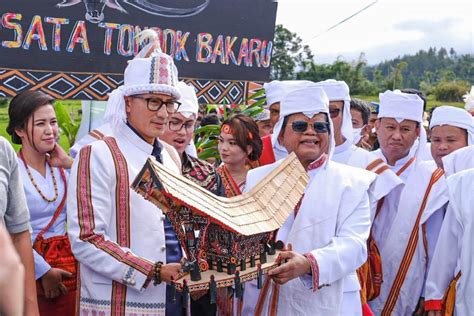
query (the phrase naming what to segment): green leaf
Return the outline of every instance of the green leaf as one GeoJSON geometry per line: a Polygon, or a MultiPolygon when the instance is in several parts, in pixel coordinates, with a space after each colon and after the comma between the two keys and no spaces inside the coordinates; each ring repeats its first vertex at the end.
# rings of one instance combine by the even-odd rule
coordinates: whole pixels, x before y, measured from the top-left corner
{"type": "Polygon", "coordinates": [[[219,134],[220,132],[220,125],[218,125],[212,124],[214,125],[207,125],[199,128],[195,130],[194,134],[202,134],[200,133],[209,134],[219,134]]]}
{"type": "Polygon", "coordinates": [[[255,93],[250,96],[246,99],[245,98],[244,103],[248,103],[248,101],[253,100],[264,95],[265,91],[263,88],[259,90],[255,93]]]}

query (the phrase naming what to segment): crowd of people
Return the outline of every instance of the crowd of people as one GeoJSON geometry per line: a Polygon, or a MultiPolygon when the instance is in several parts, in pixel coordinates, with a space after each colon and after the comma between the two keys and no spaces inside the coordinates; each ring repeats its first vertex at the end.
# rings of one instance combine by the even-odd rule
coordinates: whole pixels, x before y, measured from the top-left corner
{"type": "Polygon", "coordinates": [[[9,123],[7,129],[13,143],[22,145],[17,154],[7,140],[0,138],[0,217],[4,225],[0,225],[0,315],[141,315],[453,315],[470,315],[474,309],[473,225],[474,221],[474,117],[467,110],[450,106],[436,107],[427,117],[426,100],[422,93],[413,89],[386,91],[371,103],[351,98],[349,87],[344,81],[273,81],[264,85],[266,104],[262,112],[252,118],[240,112],[222,119],[217,113],[202,116],[194,88],[178,80],[178,73],[171,57],[161,52],[154,33],[146,31],[148,42],[134,59],[130,60],[124,73],[124,83],[110,94],[103,125],[78,141],[67,154],[57,143],[59,129],[52,98],[39,91],[25,91],[14,97],[9,104],[9,123]],[[227,291],[219,289],[215,301],[207,292],[197,293],[189,299],[176,292],[171,284],[182,276],[182,246],[169,215],[131,189],[130,185],[151,155],[165,166],[214,194],[225,197],[233,197],[249,191],[291,153],[295,154],[310,177],[305,192],[294,211],[275,235],[286,245],[280,256],[282,264],[268,273],[260,291],[255,280],[245,283],[241,305],[229,299],[227,291]],[[199,160],[194,144],[196,127],[219,123],[218,150],[220,159],[199,160]]]}

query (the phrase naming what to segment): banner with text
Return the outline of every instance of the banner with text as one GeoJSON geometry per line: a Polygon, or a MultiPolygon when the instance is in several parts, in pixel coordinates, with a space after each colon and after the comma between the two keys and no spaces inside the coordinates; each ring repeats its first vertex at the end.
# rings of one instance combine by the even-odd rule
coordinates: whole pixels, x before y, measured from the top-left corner
{"type": "Polygon", "coordinates": [[[26,89],[40,89],[58,98],[105,100],[107,93],[120,84],[127,60],[131,59],[140,49],[135,35],[145,28],[154,28],[160,36],[162,50],[174,58],[180,78],[207,80],[228,84],[235,81],[267,81],[269,77],[277,3],[271,0],[57,0],[0,0],[0,94],[10,96],[26,89]]]}

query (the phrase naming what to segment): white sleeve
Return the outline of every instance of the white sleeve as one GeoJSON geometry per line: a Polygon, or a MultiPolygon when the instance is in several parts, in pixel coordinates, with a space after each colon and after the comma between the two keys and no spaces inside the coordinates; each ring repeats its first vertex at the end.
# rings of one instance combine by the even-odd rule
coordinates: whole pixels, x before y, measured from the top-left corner
{"type": "Polygon", "coordinates": [[[115,227],[114,215],[115,209],[115,194],[116,176],[112,156],[106,144],[101,141],[91,146],[83,147],[74,163],[71,173],[68,191],[69,192],[67,210],[69,228],[68,233],[74,255],[79,262],[103,276],[139,290],[143,288],[153,268],[153,264],[151,261],[133,254],[130,249],[119,246],[111,234],[112,227],[115,227]]]}
{"type": "Polygon", "coordinates": [[[460,237],[462,233],[462,228],[456,219],[452,209],[449,205],[441,228],[436,246],[433,253],[433,257],[431,261],[436,263],[431,266],[428,272],[425,288],[425,301],[436,300],[440,300],[443,298],[445,291],[454,277],[458,258],[460,253],[460,237]]]}
{"type": "Polygon", "coordinates": [[[338,227],[335,235],[327,246],[311,251],[317,263],[319,271],[319,285],[330,284],[345,277],[353,272],[367,260],[367,240],[369,236],[370,224],[370,211],[368,193],[364,192],[363,196],[355,209],[349,209],[342,203],[339,210],[340,214],[338,217],[338,227]]]}

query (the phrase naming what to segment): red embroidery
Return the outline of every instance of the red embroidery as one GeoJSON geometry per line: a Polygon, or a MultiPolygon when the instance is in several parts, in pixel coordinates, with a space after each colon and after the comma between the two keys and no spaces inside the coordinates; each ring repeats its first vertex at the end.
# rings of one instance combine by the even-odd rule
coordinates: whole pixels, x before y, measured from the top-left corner
{"type": "Polygon", "coordinates": [[[319,286],[319,267],[315,258],[312,253],[307,253],[303,255],[309,260],[311,266],[312,276],[312,291],[315,292],[318,290],[319,286]]]}

